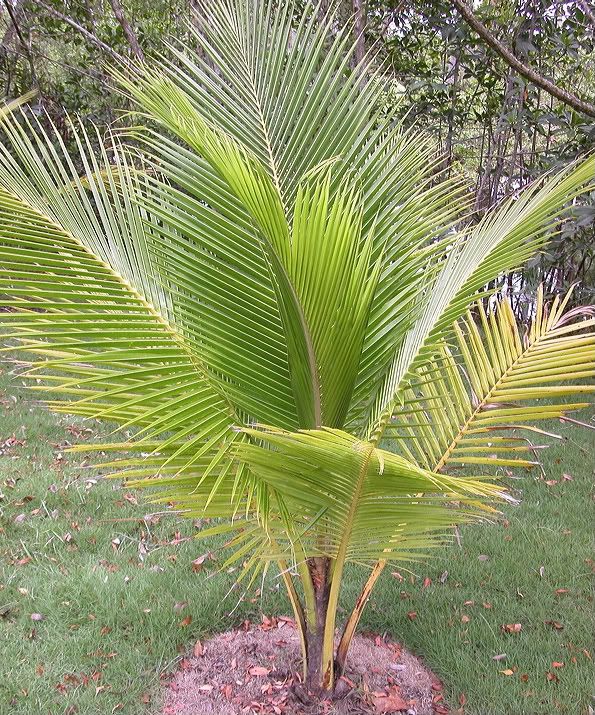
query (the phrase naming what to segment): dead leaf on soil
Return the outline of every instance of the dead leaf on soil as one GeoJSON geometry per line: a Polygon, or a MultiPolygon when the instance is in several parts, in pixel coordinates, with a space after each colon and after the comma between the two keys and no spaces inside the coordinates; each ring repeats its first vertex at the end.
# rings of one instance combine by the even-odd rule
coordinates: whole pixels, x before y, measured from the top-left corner
{"type": "Polygon", "coordinates": [[[270,672],[270,670],[262,666],[254,666],[249,668],[248,672],[251,676],[256,677],[262,677],[268,675],[270,672]]]}
{"type": "Polygon", "coordinates": [[[410,702],[403,699],[400,693],[398,686],[393,685],[386,694],[375,693],[373,696],[373,700],[375,711],[377,714],[392,713],[409,710],[410,702]]]}

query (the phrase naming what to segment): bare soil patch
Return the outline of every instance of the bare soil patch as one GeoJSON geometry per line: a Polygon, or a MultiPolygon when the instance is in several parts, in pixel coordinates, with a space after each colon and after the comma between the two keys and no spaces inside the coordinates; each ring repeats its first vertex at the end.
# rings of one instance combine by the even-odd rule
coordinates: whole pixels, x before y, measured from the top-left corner
{"type": "Polygon", "coordinates": [[[415,715],[438,715],[449,712],[443,701],[441,683],[421,661],[397,643],[372,635],[357,635],[353,643],[346,674],[341,683],[344,696],[332,702],[324,701],[314,705],[304,703],[298,695],[301,678],[301,659],[298,635],[291,618],[264,618],[261,624],[244,623],[243,628],[218,635],[202,644],[198,642],[187,657],[183,658],[178,669],[166,686],[161,713],[167,715],[377,715],[392,713],[415,715]]]}

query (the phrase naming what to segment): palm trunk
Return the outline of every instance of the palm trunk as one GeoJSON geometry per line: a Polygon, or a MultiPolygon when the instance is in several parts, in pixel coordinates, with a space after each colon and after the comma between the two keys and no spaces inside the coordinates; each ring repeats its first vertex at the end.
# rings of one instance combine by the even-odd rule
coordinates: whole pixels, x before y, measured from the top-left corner
{"type": "Polygon", "coordinates": [[[334,696],[338,680],[343,674],[349,649],[358,624],[371,592],[383,570],[386,562],[381,560],[376,564],[365,584],[352,612],[347,619],[337,648],[334,648],[337,600],[332,591],[338,591],[340,585],[333,580],[336,578],[341,579],[342,571],[336,568],[336,562],[326,557],[311,557],[298,563],[298,569],[304,592],[304,602],[303,606],[292,582],[285,562],[279,563],[294,611],[302,648],[303,664],[303,687],[299,688],[303,699],[313,700],[334,696]]]}
{"type": "Polygon", "coordinates": [[[306,651],[307,655],[306,668],[306,688],[314,697],[333,689],[332,672],[328,673],[328,666],[324,662],[325,627],[327,619],[329,600],[329,559],[319,557],[308,560],[308,568],[314,592],[314,604],[307,624],[306,637],[306,651]]]}

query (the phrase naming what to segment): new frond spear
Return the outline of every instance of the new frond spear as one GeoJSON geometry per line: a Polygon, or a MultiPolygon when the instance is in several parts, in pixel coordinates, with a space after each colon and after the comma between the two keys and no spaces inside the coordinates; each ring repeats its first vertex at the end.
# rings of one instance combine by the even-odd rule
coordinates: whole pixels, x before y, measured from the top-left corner
{"type": "Polygon", "coordinates": [[[586,407],[595,371],[594,312],[567,308],[568,295],[546,307],[540,291],[529,331],[518,325],[507,300],[481,302],[486,286],[514,270],[546,244],[566,205],[593,181],[593,158],[542,180],[488,214],[473,228],[460,228],[458,211],[466,205],[464,188],[452,180],[437,181],[433,146],[382,108],[382,84],[367,58],[354,73],[351,27],[339,29],[330,14],[322,23],[317,9],[252,0],[212,0],[191,30],[201,53],[177,43],[169,48],[169,59],[139,65],[133,74],[115,73],[148,122],[129,147],[72,121],[77,153],[71,157],[56,130],[15,106],[0,111],[0,301],[5,355],[16,347],[30,356],[29,376],[53,410],[116,422],[135,437],[97,448],[115,455],[106,466],[135,486],[157,486],[156,500],[176,503],[185,513],[222,519],[210,532],[230,533],[233,560],[243,561],[245,582],[276,561],[288,590],[302,644],[305,685],[312,696],[332,695],[366,600],[386,562],[418,560],[447,538],[454,524],[486,518],[507,494],[496,478],[474,477],[473,470],[533,464],[538,421],[586,407]],[[346,563],[369,563],[371,573],[335,647],[338,601],[346,563]]]}

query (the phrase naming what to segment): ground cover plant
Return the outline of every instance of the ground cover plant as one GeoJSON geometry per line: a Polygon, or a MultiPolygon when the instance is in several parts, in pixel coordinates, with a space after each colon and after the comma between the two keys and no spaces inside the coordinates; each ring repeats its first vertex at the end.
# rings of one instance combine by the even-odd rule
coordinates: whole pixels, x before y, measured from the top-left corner
{"type": "Polygon", "coordinates": [[[273,4],[212,3],[195,37],[201,48],[171,47],[172,59],[115,72],[123,88],[157,128],[133,130],[134,144],[126,147],[114,136],[97,151],[93,134],[73,123],[79,154],[71,158],[57,133],[19,112],[4,112],[5,143],[0,149],[0,279],[4,322],[33,362],[27,376],[57,398],[47,400],[54,410],[114,422],[131,433],[117,442],[78,446],[114,455],[102,462],[133,486],[158,486],[157,502],[177,504],[190,518],[223,518],[202,536],[230,535],[228,566],[241,564],[240,581],[250,584],[274,561],[278,566],[301,638],[305,697],[332,697],[368,596],[387,563],[417,561],[450,536],[453,525],[481,520],[509,497],[501,484],[502,468],[533,466],[536,447],[521,433],[542,434],[532,423],[586,407],[584,396],[595,389],[580,381],[594,375],[594,340],[590,308],[567,310],[569,294],[546,306],[538,293],[530,327],[518,326],[507,299],[482,304],[488,286],[543,248],[565,205],[592,181],[595,162],[591,159],[545,179],[470,225],[460,221],[466,191],[453,180],[438,180],[432,146],[381,110],[382,85],[366,60],[350,70],[350,27],[331,35],[332,20],[307,9],[297,26],[290,8],[275,13],[273,4]],[[370,573],[343,624],[338,646],[333,643],[346,564],[367,565],[370,573]]]}

